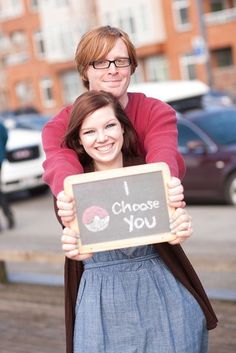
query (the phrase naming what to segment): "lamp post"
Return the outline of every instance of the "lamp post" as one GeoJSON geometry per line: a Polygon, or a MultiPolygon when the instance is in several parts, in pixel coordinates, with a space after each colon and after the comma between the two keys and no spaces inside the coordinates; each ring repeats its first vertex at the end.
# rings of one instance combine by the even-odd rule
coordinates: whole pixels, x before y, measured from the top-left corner
{"type": "Polygon", "coordinates": [[[205,60],[201,61],[205,63],[205,69],[207,78],[207,82],[210,87],[212,88],[213,84],[213,78],[209,52],[208,48],[207,33],[205,21],[204,17],[204,13],[202,4],[202,0],[196,0],[196,4],[198,20],[199,28],[199,39],[202,43],[204,54],[204,59],[205,60]]]}

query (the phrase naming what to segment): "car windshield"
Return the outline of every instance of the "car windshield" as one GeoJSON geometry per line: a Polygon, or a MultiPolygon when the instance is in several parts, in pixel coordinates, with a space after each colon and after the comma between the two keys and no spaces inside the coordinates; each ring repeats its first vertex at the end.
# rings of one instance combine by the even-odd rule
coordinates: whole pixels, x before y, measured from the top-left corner
{"type": "Polygon", "coordinates": [[[194,119],[194,122],[201,128],[217,143],[221,145],[228,145],[236,143],[236,110],[225,110],[223,111],[212,112],[203,116],[194,119]]]}

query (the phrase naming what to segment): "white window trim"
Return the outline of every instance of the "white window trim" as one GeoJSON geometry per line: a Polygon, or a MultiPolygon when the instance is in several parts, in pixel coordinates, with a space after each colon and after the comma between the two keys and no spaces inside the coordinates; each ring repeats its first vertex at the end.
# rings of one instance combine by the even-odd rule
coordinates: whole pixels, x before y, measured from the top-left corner
{"type": "Polygon", "coordinates": [[[51,108],[55,106],[55,98],[49,99],[48,100],[45,93],[48,88],[52,89],[53,87],[53,81],[49,78],[42,78],[40,82],[40,88],[42,101],[42,105],[46,108],[51,108]]]}
{"type": "Polygon", "coordinates": [[[196,57],[193,55],[188,56],[184,55],[182,55],[179,60],[180,69],[181,75],[181,79],[186,80],[190,80],[189,74],[188,73],[187,66],[192,64],[196,65],[197,63],[196,57]]]}
{"type": "Polygon", "coordinates": [[[184,8],[188,8],[190,7],[189,0],[173,0],[172,3],[172,9],[175,28],[178,31],[188,31],[192,29],[192,25],[191,22],[185,24],[181,23],[180,10],[180,9],[184,8]]]}
{"type": "Polygon", "coordinates": [[[46,55],[45,50],[44,52],[40,52],[39,47],[40,49],[40,44],[39,46],[40,41],[42,41],[45,49],[45,45],[43,35],[41,31],[37,31],[33,33],[33,39],[35,55],[37,58],[44,59],[46,55]]]}

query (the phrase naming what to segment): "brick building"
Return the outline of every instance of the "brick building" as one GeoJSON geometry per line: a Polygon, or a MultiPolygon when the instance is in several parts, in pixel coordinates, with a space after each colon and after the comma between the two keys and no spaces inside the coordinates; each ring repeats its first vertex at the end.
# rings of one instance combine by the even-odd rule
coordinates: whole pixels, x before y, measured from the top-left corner
{"type": "Polygon", "coordinates": [[[118,0],[51,0],[0,0],[0,111],[19,108],[29,106],[33,106],[43,113],[54,114],[63,106],[69,103],[82,92],[83,88],[74,64],[74,54],[77,43],[84,32],[95,26],[109,24],[120,27],[127,31],[136,46],[139,60],[139,67],[133,78],[134,82],[167,80],[172,79],[199,79],[210,84],[215,88],[225,90],[236,96],[236,35],[236,0],[118,0]]]}

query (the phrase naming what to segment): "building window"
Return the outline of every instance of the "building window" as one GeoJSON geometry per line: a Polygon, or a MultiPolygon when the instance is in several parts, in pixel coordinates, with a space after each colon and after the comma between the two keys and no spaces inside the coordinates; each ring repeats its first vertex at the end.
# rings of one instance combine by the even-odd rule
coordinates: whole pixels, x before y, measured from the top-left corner
{"type": "Polygon", "coordinates": [[[34,11],[38,11],[39,7],[39,0],[29,0],[29,7],[32,11],[36,12],[34,11]]]}
{"type": "Polygon", "coordinates": [[[4,19],[13,18],[23,15],[24,11],[24,7],[23,0],[0,0],[0,19],[4,19]]]}
{"type": "Polygon", "coordinates": [[[210,1],[210,6],[211,12],[215,12],[224,10],[225,8],[225,0],[214,0],[210,1]]]}
{"type": "Polygon", "coordinates": [[[15,91],[18,102],[20,106],[27,106],[32,104],[33,102],[34,96],[34,92],[32,82],[26,81],[19,81],[15,86],[15,91]]]}
{"type": "Polygon", "coordinates": [[[131,79],[131,84],[133,84],[143,82],[145,81],[144,70],[144,61],[140,59],[138,61],[138,65],[134,73],[132,74],[131,79]]]}
{"type": "Polygon", "coordinates": [[[45,47],[42,32],[40,31],[36,31],[38,32],[35,32],[33,37],[34,37],[35,50],[36,54],[37,57],[42,58],[45,56],[45,47]]]}
{"type": "Polygon", "coordinates": [[[232,66],[233,64],[233,55],[231,46],[226,48],[224,48],[213,50],[211,52],[212,66],[216,68],[217,67],[225,67],[232,66]]]}
{"type": "Polygon", "coordinates": [[[10,66],[20,64],[25,62],[29,60],[30,59],[28,49],[28,43],[26,34],[22,31],[15,31],[10,34],[7,40],[8,40],[8,47],[7,52],[5,57],[6,61],[6,65],[10,66]]]}
{"type": "Polygon", "coordinates": [[[118,15],[119,27],[121,28],[128,33],[129,33],[130,36],[134,36],[134,35],[136,32],[135,24],[135,20],[133,16],[132,12],[130,8],[126,8],[118,11],[118,15]]]}
{"type": "MultiPolygon", "coordinates": [[[[162,12],[160,15],[158,12],[158,17],[154,14],[153,5],[153,0],[135,0],[135,7],[132,0],[128,0],[125,2],[116,2],[116,6],[108,8],[105,5],[106,2],[99,2],[102,4],[100,8],[100,18],[99,20],[102,25],[106,25],[109,24],[121,28],[128,33],[132,41],[138,46],[152,44],[157,41],[163,41],[163,33],[164,33],[162,21],[162,12]]],[[[158,1],[158,8],[160,7],[161,12],[161,8],[158,1]]]]}
{"type": "Polygon", "coordinates": [[[164,56],[160,55],[161,56],[154,56],[150,57],[145,60],[146,73],[147,81],[162,81],[167,80],[169,79],[169,75],[168,64],[167,60],[164,56]]]}
{"type": "Polygon", "coordinates": [[[41,0],[42,2],[43,3],[47,5],[49,7],[58,7],[67,6],[69,2],[67,1],[69,0],[41,0]]]}
{"type": "Polygon", "coordinates": [[[63,103],[66,104],[71,104],[84,90],[81,79],[80,78],[77,71],[70,71],[63,73],[60,77],[62,86],[63,96],[63,103]]]}
{"type": "Polygon", "coordinates": [[[191,54],[184,54],[180,59],[180,66],[182,79],[187,80],[193,80],[197,78],[196,69],[196,62],[197,60],[195,56],[191,54]]]}
{"type": "Polygon", "coordinates": [[[211,0],[210,3],[210,8],[211,12],[214,12],[221,11],[232,8],[236,6],[236,1],[234,0],[211,0]]]}
{"type": "Polygon", "coordinates": [[[189,16],[189,0],[173,0],[172,5],[173,7],[174,21],[176,28],[176,29],[181,31],[184,30],[188,30],[191,28],[191,24],[189,16]]]}
{"type": "Polygon", "coordinates": [[[51,79],[49,78],[45,78],[40,81],[40,85],[42,98],[42,103],[44,107],[49,108],[54,106],[55,104],[54,98],[53,95],[53,83],[51,79]]]}
{"type": "Polygon", "coordinates": [[[27,47],[27,38],[25,32],[21,31],[16,31],[11,33],[10,37],[12,45],[13,46],[15,50],[19,50],[26,49],[27,47]]]}

